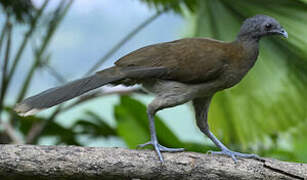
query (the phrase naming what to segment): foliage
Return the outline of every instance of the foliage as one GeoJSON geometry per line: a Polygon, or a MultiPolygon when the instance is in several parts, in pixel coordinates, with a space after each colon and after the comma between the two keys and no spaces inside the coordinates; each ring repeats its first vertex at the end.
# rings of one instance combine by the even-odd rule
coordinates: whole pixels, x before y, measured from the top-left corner
{"type": "MultiPolygon", "coordinates": [[[[7,22],[3,24],[0,37],[0,49],[4,47],[4,54],[1,53],[1,67],[1,79],[0,102],[0,110],[1,118],[8,117],[7,123],[0,119],[1,126],[5,123],[13,130],[14,126],[17,127],[21,118],[16,115],[11,109],[13,109],[5,104],[9,87],[10,88],[13,76],[16,75],[16,67],[19,65],[26,47],[28,45],[31,38],[36,32],[40,23],[44,20],[45,26],[40,27],[40,32],[45,35],[40,37],[41,40],[40,47],[33,47],[33,55],[34,59],[30,68],[23,82],[20,82],[21,87],[14,103],[16,103],[23,99],[29,88],[35,72],[40,68],[46,68],[48,63],[47,47],[58,26],[62,20],[71,5],[72,1],[62,1],[53,11],[52,15],[47,20],[43,15],[49,2],[48,0],[44,1],[41,7],[34,11],[30,1],[19,2],[21,1],[13,0],[15,1],[1,1],[2,8],[6,10],[5,18],[7,22]],[[19,25],[20,22],[27,29],[20,44],[13,44],[11,41],[13,35],[14,27],[19,25]],[[24,21],[27,17],[31,16],[30,21],[24,21]],[[17,21],[13,21],[16,16],[17,21]],[[12,48],[13,45],[18,48],[12,48]],[[12,49],[17,51],[13,53],[12,49]]],[[[38,124],[47,124],[48,120],[54,119],[54,115],[46,118],[25,118],[30,120],[22,123],[20,126],[21,133],[26,133],[35,132],[38,124]]],[[[66,138],[67,135],[72,135],[66,129],[57,124],[51,124],[49,127],[54,127],[54,130],[62,130],[61,140],[75,143],[76,141],[71,138],[66,138]]],[[[21,143],[22,139],[16,138],[19,136],[11,136],[11,140],[16,143],[21,143]]],[[[37,138],[32,138],[33,142],[37,142],[37,138]]],[[[52,131],[52,128],[47,129],[52,131]]],[[[49,133],[47,131],[43,133],[49,133]]]]}
{"type": "Polygon", "coordinates": [[[6,13],[7,14],[11,16],[11,15],[16,17],[14,18],[19,22],[23,22],[28,21],[32,18],[32,14],[35,9],[32,4],[31,0],[2,0],[4,1],[0,1],[1,6],[6,13]]]}
{"type": "MultiPolygon", "coordinates": [[[[260,56],[256,65],[244,80],[240,84],[233,88],[220,93],[215,96],[209,113],[209,121],[214,132],[227,144],[235,146],[241,145],[242,150],[253,148],[266,155],[273,156],[277,155],[279,158],[306,161],[306,158],[298,158],[301,152],[296,152],[294,147],[286,151],[281,148],[280,143],[284,141],[283,136],[306,121],[306,112],[303,107],[306,107],[306,94],[304,90],[306,87],[306,81],[307,53],[303,50],[307,45],[306,32],[303,30],[307,28],[304,17],[307,17],[307,4],[301,1],[281,0],[272,0],[268,1],[258,0],[215,1],[209,0],[201,1],[198,11],[194,17],[194,31],[196,36],[204,36],[229,41],[234,39],[241,23],[245,19],[256,14],[266,14],[274,17],[282,24],[289,34],[289,39],[280,39],[277,37],[266,39],[261,42],[260,56]],[[269,143],[263,142],[269,139],[269,143]]],[[[291,146],[296,146],[295,141],[290,141],[286,143],[292,142],[291,146]]]]}
{"type": "Polygon", "coordinates": [[[174,11],[178,13],[183,13],[182,9],[182,5],[186,7],[189,11],[194,12],[199,3],[199,0],[140,0],[146,3],[150,6],[153,6],[157,8],[158,9],[161,7],[165,8],[169,8],[174,11]]]}

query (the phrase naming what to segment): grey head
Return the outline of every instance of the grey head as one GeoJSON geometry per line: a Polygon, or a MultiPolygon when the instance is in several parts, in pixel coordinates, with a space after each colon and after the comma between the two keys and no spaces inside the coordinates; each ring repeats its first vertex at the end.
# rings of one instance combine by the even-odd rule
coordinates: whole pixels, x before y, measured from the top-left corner
{"type": "Polygon", "coordinates": [[[278,21],[273,18],[269,16],[263,15],[257,15],[250,18],[246,19],[241,27],[240,31],[238,35],[238,39],[254,39],[258,40],[262,37],[270,35],[280,35],[286,38],[288,37],[288,34],[278,21]]]}

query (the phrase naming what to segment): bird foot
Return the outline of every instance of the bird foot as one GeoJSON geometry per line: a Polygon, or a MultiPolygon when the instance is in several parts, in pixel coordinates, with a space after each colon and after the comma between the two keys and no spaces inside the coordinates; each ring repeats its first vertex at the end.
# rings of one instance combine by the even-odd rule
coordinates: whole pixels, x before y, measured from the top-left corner
{"type": "Polygon", "coordinates": [[[208,153],[213,154],[225,155],[231,157],[236,164],[237,162],[237,157],[246,158],[250,158],[260,160],[262,159],[257,155],[255,154],[246,154],[238,152],[233,151],[226,149],[221,150],[223,151],[208,151],[208,153]]]}
{"type": "Polygon", "coordinates": [[[157,153],[161,162],[163,163],[164,162],[161,152],[179,152],[184,151],[184,148],[171,148],[165,147],[161,145],[156,141],[149,141],[149,142],[142,144],[141,144],[136,147],[141,148],[142,148],[149,145],[152,145],[157,153]]]}

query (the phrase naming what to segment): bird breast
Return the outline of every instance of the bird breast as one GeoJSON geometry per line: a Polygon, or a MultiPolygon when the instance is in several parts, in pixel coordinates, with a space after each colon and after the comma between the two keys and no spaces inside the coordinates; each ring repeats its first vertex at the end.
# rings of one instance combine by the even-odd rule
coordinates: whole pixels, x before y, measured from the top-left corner
{"type": "Polygon", "coordinates": [[[233,86],[240,82],[243,78],[249,71],[254,65],[257,59],[258,55],[258,46],[256,43],[255,46],[251,48],[247,48],[241,49],[243,51],[237,52],[235,57],[231,57],[235,60],[229,61],[229,63],[225,68],[223,75],[223,79],[225,83],[225,89],[233,86]]]}

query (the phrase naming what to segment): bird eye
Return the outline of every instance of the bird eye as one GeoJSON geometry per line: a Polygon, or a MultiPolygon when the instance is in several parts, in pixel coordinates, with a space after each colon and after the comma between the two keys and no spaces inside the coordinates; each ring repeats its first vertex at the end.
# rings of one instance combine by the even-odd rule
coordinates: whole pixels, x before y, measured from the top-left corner
{"type": "Polygon", "coordinates": [[[272,26],[272,24],[268,23],[266,25],[265,23],[265,28],[268,29],[270,29],[272,26]]]}

